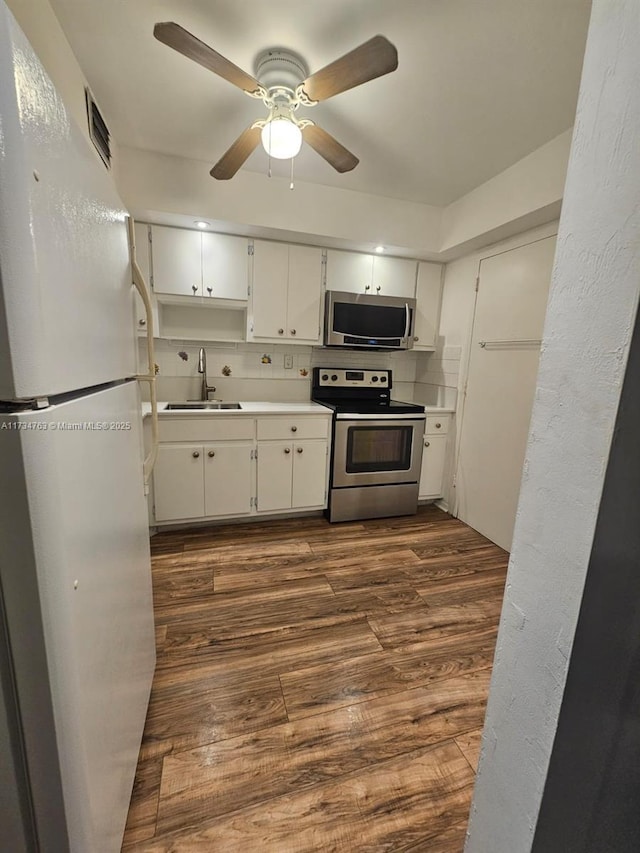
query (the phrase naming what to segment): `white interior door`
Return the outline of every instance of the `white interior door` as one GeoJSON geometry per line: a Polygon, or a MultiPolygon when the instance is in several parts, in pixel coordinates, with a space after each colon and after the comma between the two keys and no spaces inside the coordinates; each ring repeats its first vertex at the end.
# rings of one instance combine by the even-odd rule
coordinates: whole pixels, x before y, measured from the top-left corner
{"type": "Polygon", "coordinates": [[[481,261],[480,274],[456,480],[457,514],[462,520],[508,551],[511,545],[529,426],[535,391],[540,347],[555,249],[555,237],[550,237],[481,261]]]}

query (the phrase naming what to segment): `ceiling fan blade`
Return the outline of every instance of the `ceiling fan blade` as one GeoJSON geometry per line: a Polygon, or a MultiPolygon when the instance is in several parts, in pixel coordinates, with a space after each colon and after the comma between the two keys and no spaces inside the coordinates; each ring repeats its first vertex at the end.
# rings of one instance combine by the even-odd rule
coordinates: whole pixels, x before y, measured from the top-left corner
{"type": "Polygon", "coordinates": [[[223,78],[234,85],[247,92],[254,92],[260,88],[260,84],[255,79],[179,25],[173,22],[163,22],[155,24],[153,33],[156,39],[223,78]]]}
{"type": "Polygon", "coordinates": [[[337,171],[343,173],[352,170],[359,163],[359,159],[338,142],[335,138],[315,124],[306,126],[302,129],[303,139],[337,171]]]}
{"type": "Polygon", "coordinates": [[[233,177],[240,168],[259,144],[261,136],[261,129],[258,127],[249,127],[240,135],[222,157],[210,171],[210,175],[219,180],[227,180],[233,177]]]}
{"type": "Polygon", "coordinates": [[[322,101],[347,90],[395,70],[398,65],[397,49],[384,37],[379,34],[309,77],[302,84],[302,89],[309,99],[316,101],[322,101]]]}

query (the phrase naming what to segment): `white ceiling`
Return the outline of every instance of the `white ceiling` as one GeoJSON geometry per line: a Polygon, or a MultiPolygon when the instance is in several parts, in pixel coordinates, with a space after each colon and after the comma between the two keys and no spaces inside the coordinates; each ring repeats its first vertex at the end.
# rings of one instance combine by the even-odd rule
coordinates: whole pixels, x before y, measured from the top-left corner
{"type": "MultiPolygon", "coordinates": [[[[310,116],[361,159],[355,171],[341,176],[306,146],[295,162],[296,179],[441,206],[450,203],[572,126],[591,0],[268,0],[50,0],[117,143],[215,163],[241,131],[266,113],[261,103],[247,97],[240,90],[155,40],[151,32],[156,21],[175,21],[253,75],[254,57],[266,47],[284,46],[303,54],[312,73],[380,32],[397,46],[399,70],[297,114],[310,116]]],[[[264,173],[267,166],[266,154],[259,147],[242,168],[264,173]]]]}

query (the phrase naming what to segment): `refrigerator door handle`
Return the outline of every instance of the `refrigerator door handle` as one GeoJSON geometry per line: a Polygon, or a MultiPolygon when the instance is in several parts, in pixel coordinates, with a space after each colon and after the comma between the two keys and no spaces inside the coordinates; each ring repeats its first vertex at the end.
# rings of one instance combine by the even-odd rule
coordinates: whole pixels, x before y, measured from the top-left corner
{"type": "Polygon", "coordinates": [[[148,372],[137,376],[137,380],[148,383],[150,391],[152,439],[151,448],[143,464],[143,469],[145,488],[146,490],[157,458],[159,437],[157,405],[154,336],[155,335],[152,307],[148,288],[136,258],[136,251],[134,225],[133,217],[127,216],[127,223],[130,251],[133,283],[142,298],[146,314],[146,332],[148,372]]]}

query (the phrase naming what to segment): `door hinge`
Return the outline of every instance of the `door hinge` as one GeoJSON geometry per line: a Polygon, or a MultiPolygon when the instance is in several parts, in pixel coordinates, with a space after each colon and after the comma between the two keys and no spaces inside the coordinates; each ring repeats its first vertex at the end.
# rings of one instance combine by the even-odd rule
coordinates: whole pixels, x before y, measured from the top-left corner
{"type": "Polygon", "coordinates": [[[248,254],[249,256],[253,256],[254,254],[254,246],[251,242],[249,245],[248,243],[248,254]]]}
{"type": "Polygon", "coordinates": [[[247,293],[249,297],[251,294],[251,286],[248,286],[247,289],[247,293]]]}
{"type": "Polygon", "coordinates": [[[480,279],[479,275],[476,279],[475,292],[478,292],[479,288],[480,279]]]}
{"type": "Polygon", "coordinates": [[[258,501],[257,496],[250,498],[250,506],[252,506],[256,508],[257,510],[258,506],[258,501]]]}

